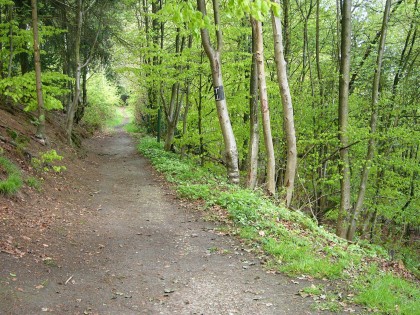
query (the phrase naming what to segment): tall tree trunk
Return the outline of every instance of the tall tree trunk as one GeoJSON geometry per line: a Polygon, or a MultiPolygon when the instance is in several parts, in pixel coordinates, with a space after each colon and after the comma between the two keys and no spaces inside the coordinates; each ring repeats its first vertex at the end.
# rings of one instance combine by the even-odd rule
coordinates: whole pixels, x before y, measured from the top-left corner
{"type": "Polygon", "coordinates": [[[375,141],[374,137],[376,132],[376,128],[378,116],[378,110],[379,86],[381,74],[383,56],[385,44],[386,34],[391,2],[391,0],[387,0],[385,6],[382,23],[381,36],[379,43],[377,59],[372,90],[372,109],[370,121],[370,137],[368,143],[367,154],[363,168],[362,173],[357,200],[351,214],[349,227],[347,233],[347,240],[353,240],[357,225],[357,219],[362,209],[364,200],[371,162],[374,156],[375,146],[375,141]]]}
{"type": "MultiPolygon", "coordinates": [[[[186,96],[186,100],[183,117],[182,124],[183,122],[182,133],[182,137],[185,138],[187,134],[187,126],[188,116],[190,105],[190,84],[191,86],[189,79],[187,79],[186,82],[186,93],[185,91],[186,96]]],[[[184,144],[181,149],[181,157],[183,157],[185,156],[186,146],[185,144],[184,144]]]]}
{"type": "MultiPolygon", "coordinates": [[[[202,113],[203,91],[203,76],[202,71],[200,71],[199,76],[199,81],[198,100],[197,104],[198,110],[198,122],[199,144],[199,148],[200,160],[201,166],[204,166],[204,143],[203,132],[202,123],[203,117],[202,113]]],[[[200,67],[202,67],[203,63],[204,55],[204,51],[201,51],[200,58],[200,67]]]]}
{"type": "MultiPolygon", "coordinates": [[[[5,77],[4,68],[4,63],[3,58],[0,58],[0,74],[2,79],[6,78],[5,77]]],[[[3,7],[4,6],[0,5],[0,23],[3,24],[3,7]]],[[[3,44],[0,40],[0,51],[3,51],[3,44]]],[[[2,94],[1,99],[3,102],[3,96],[2,94]]]]}
{"type": "Polygon", "coordinates": [[[293,194],[295,177],[297,165],[297,153],[296,136],[294,124],[294,120],[293,107],[287,75],[287,68],[284,56],[282,37],[281,22],[279,18],[274,15],[272,11],[272,18],[273,32],[275,56],[276,66],[278,81],[283,107],[283,117],[287,147],[287,158],[283,186],[286,192],[285,199],[285,203],[287,207],[290,207],[293,194]]]}
{"type": "Polygon", "coordinates": [[[339,40],[337,39],[341,38],[341,25],[342,9],[343,1],[346,1],[344,0],[336,0],[336,34],[337,32],[336,39],[337,37],[336,44],[336,61],[337,71],[341,70],[340,69],[341,51],[341,44],[339,40]]]}
{"type": "MultiPolygon", "coordinates": [[[[184,139],[187,133],[187,121],[189,110],[191,104],[190,100],[191,84],[191,79],[192,78],[188,77],[185,80],[185,87],[186,91],[185,92],[186,96],[184,112],[183,119],[183,127],[182,136],[184,139]]],[[[189,34],[188,41],[188,49],[191,49],[193,41],[193,36],[189,34]]],[[[184,144],[181,149],[181,156],[182,158],[185,154],[186,149],[186,145],[184,144]]],[[[187,65],[187,70],[189,70],[191,66],[187,65]]]]}
{"type": "MultiPolygon", "coordinates": [[[[362,58],[359,62],[357,66],[355,71],[353,71],[349,84],[349,93],[352,94],[354,90],[356,80],[361,71],[362,70],[363,66],[370,55],[373,49],[378,42],[379,38],[380,40],[382,30],[380,30],[376,32],[375,36],[368,44],[362,58]]],[[[392,10],[391,15],[397,10],[399,6],[404,0],[398,0],[392,10]]]]}
{"type": "Polygon", "coordinates": [[[254,27],[252,30],[252,60],[250,78],[250,96],[249,100],[250,120],[250,139],[249,143],[248,164],[247,187],[254,190],[257,184],[258,174],[258,164],[259,142],[258,108],[258,71],[256,61],[257,48],[255,36],[256,37],[254,27]]]}
{"type": "Polygon", "coordinates": [[[344,238],[346,235],[347,230],[346,225],[346,219],[350,211],[351,205],[351,186],[350,177],[349,154],[349,142],[347,133],[349,105],[348,103],[349,91],[351,48],[351,10],[352,0],[343,0],[341,15],[341,52],[340,65],[339,88],[339,111],[338,109],[339,127],[338,134],[340,145],[340,172],[341,176],[340,185],[340,205],[337,222],[336,231],[337,235],[344,238]]]}
{"type": "MultiPolygon", "coordinates": [[[[215,94],[215,98],[219,121],[224,141],[225,149],[225,157],[229,181],[238,185],[239,181],[238,152],[236,142],[229,116],[227,104],[224,93],[222,73],[221,53],[222,43],[222,35],[220,27],[219,7],[218,0],[212,0],[213,4],[213,10],[216,33],[216,50],[212,47],[208,30],[204,28],[201,31],[202,44],[210,62],[212,73],[212,78],[215,94]]],[[[205,16],[207,15],[205,0],[197,0],[198,10],[205,16]]]]}
{"type": "Polygon", "coordinates": [[[80,49],[82,30],[83,19],[83,15],[82,0],[77,0],[76,11],[76,28],[74,49],[75,59],[75,67],[76,67],[74,75],[75,79],[74,87],[73,100],[69,105],[69,108],[67,113],[66,128],[67,140],[69,144],[72,144],[72,134],[75,114],[79,103],[80,98],[81,86],[81,71],[82,67],[80,55],[80,49]]]}
{"type": "Polygon", "coordinates": [[[43,94],[42,89],[41,70],[40,49],[38,29],[37,0],[31,0],[32,18],[33,29],[34,47],[35,74],[36,80],[36,90],[38,106],[38,124],[36,132],[36,138],[40,139],[42,143],[45,143],[45,115],[43,94]]]}
{"type": "MultiPolygon", "coordinates": [[[[12,70],[14,54],[13,37],[13,14],[14,6],[9,4],[8,9],[9,29],[9,53],[8,72],[8,77],[9,79],[12,75],[12,70]]],[[[32,11],[33,13],[33,8],[32,11]]]]}
{"type": "Polygon", "coordinates": [[[80,96],[81,101],[76,111],[74,120],[75,124],[79,124],[83,117],[85,112],[86,107],[88,106],[87,93],[87,71],[88,73],[87,67],[83,67],[81,75],[82,75],[81,84],[81,98],[80,96]]]}
{"type": "MultiPolygon", "coordinates": [[[[181,86],[180,82],[175,82],[172,86],[172,90],[170,104],[168,108],[166,105],[162,94],[162,101],[165,113],[166,122],[167,126],[167,131],[165,140],[164,149],[167,151],[171,150],[175,134],[176,129],[178,122],[182,105],[183,98],[184,92],[180,93],[181,86]]],[[[178,28],[176,37],[175,46],[175,52],[177,57],[181,56],[183,52],[185,44],[185,37],[181,37],[180,28],[178,28]]],[[[180,74],[183,70],[182,67],[177,65],[176,68],[180,74]]]]}
{"type": "Polygon", "coordinates": [[[253,32],[255,34],[256,50],[256,61],[258,73],[258,83],[263,127],[264,141],[267,160],[266,175],[266,190],[271,195],[275,195],[275,162],[274,149],[271,131],[270,113],[269,111],[267,90],[265,74],[264,59],[263,40],[262,23],[251,17],[253,32]]]}
{"type": "Polygon", "coordinates": [[[283,6],[283,27],[284,25],[283,31],[284,33],[282,34],[284,38],[284,58],[286,63],[286,67],[289,67],[291,46],[291,36],[289,12],[290,12],[290,0],[282,0],[283,6]]]}
{"type": "MultiPolygon", "coordinates": [[[[162,102],[165,113],[167,128],[165,141],[164,148],[166,151],[170,151],[172,147],[173,139],[174,141],[175,132],[178,121],[180,110],[183,100],[179,101],[179,97],[180,83],[178,82],[172,85],[171,99],[168,107],[162,94],[162,102]]],[[[181,100],[183,97],[181,95],[181,100]]]]}
{"type": "MultiPolygon", "coordinates": [[[[325,117],[325,109],[326,109],[324,97],[324,84],[320,58],[320,4],[321,0],[316,0],[316,16],[315,57],[316,61],[317,77],[319,89],[319,105],[321,109],[321,112],[316,122],[315,133],[314,132],[315,138],[319,138],[320,126],[319,122],[324,121],[325,117]]],[[[315,213],[319,223],[324,214],[326,206],[327,199],[324,193],[323,187],[318,187],[318,182],[323,181],[325,177],[327,168],[327,161],[320,163],[317,168],[317,179],[315,180],[314,189],[316,201],[316,208],[315,213]]],[[[321,162],[324,158],[328,150],[327,144],[321,143],[318,148],[318,155],[321,162]]]]}

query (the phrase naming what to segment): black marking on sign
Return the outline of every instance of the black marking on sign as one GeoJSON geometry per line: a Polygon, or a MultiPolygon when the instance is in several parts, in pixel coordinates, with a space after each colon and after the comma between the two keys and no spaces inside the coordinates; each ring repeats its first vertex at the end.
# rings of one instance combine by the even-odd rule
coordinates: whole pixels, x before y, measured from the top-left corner
{"type": "Polygon", "coordinates": [[[215,87],[214,90],[215,100],[217,101],[221,101],[225,99],[224,90],[223,86],[217,86],[219,87],[215,87]]]}

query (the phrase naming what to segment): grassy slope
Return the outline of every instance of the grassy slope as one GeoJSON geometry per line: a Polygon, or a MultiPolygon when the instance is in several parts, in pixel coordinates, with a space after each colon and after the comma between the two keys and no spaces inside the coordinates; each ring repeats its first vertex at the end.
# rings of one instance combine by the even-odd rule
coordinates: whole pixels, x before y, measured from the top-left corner
{"type": "Polygon", "coordinates": [[[302,213],[290,211],[266,198],[261,192],[253,191],[230,185],[221,177],[206,169],[200,167],[190,160],[180,160],[179,156],[168,152],[164,152],[161,146],[152,138],[143,138],[138,147],[139,151],[151,160],[156,169],[165,174],[168,181],[173,182],[180,197],[196,200],[200,199],[205,201],[209,211],[219,210],[216,215],[219,219],[224,216],[226,221],[235,232],[248,241],[259,251],[265,252],[271,258],[267,263],[267,268],[278,270],[292,276],[305,275],[321,279],[341,280],[342,286],[346,288],[346,298],[340,292],[336,295],[329,295],[319,307],[337,311],[355,301],[368,309],[385,314],[420,314],[420,303],[418,299],[420,292],[418,282],[406,280],[390,272],[386,272],[381,266],[387,265],[387,255],[385,250],[380,247],[367,244],[350,244],[320,227],[302,213]]]}

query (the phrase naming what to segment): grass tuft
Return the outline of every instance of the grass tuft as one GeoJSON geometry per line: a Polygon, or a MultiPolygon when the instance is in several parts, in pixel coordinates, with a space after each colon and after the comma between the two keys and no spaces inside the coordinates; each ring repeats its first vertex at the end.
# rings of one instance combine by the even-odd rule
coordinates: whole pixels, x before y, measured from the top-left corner
{"type": "Polygon", "coordinates": [[[4,171],[7,176],[6,180],[0,180],[0,193],[10,195],[16,193],[21,188],[23,183],[20,171],[14,164],[4,157],[0,157],[0,171],[4,171]]]}
{"type": "Polygon", "coordinates": [[[377,272],[373,274],[360,278],[357,285],[359,292],[355,300],[356,302],[373,309],[377,309],[383,313],[388,314],[404,314],[411,315],[420,314],[420,291],[419,287],[412,283],[400,278],[398,278],[391,274],[381,274],[377,272]]]}

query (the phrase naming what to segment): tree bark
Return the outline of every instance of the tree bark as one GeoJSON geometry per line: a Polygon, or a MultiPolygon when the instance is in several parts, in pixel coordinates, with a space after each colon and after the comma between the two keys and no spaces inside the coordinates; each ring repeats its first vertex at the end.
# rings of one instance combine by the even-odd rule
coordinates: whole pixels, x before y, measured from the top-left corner
{"type": "Polygon", "coordinates": [[[170,99],[169,109],[166,105],[163,94],[162,97],[162,101],[165,113],[165,116],[167,125],[167,129],[164,147],[165,151],[169,151],[171,150],[176,128],[178,121],[180,110],[182,102],[178,100],[179,96],[180,84],[179,82],[172,84],[171,101],[170,99]]]}
{"type": "Polygon", "coordinates": [[[75,79],[74,88],[74,93],[72,102],[69,104],[69,108],[67,114],[66,127],[67,142],[72,146],[72,134],[75,114],[80,100],[81,82],[81,71],[82,67],[80,55],[80,49],[82,29],[83,19],[83,15],[82,0],[77,0],[76,11],[76,28],[74,49],[75,67],[76,67],[74,75],[75,79]]]}
{"type": "Polygon", "coordinates": [[[290,0],[283,0],[283,30],[284,33],[282,34],[284,38],[284,58],[286,63],[286,67],[289,67],[290,58],[291,44],[291,37],[289,12],[290,10],[290,0]]]}
{"type": "Polygon", "coordinates": [[[347,133],[349,105],[348,103],[349,91],[351,48],[351,10],[352,0],[343,0],[341,14],[341,48],[339,87],[339,107],[338,111],[339,125],[338,135],[340,144],[340,172],[341,176],[340,185],[340,205],[337,222],[336,231],[337,235],[343,238],[345,238],[347,230],[346,227],[346,219],[349,213],[351,205],[351,186],[350,177],[349,154],[349,142],[347,133]]]}
{"type": "Polygon", "coordinates": [[[294,124],[294,120],[293,107],[287,75],[287,68],[284,56],[282,37],[281,22],[279,18],[275,16],[272,11],[272,20],[276,68],[279,86],[283,107],[283,118],[286,137],[287,149],[287,157],[286,168],[284,177],[283,186],[286,192],[285,195],[285,203],[287,207],[290,207],[293,195],[294,185],[297,163],[297,153],[296,136],[294,124]]]}
{"type": "MultiPolygon", "coordinates": [[[[9,53],[8,72],[8,77],[9,79],[12,75],[12,70],[14,55],[13,36],[14,35],[13,30],[13,12],[14,6],[9,4],[8,8],[8,13],[9,25],[9,53]]],[[[32,18],[33,20],[33,16],[32,14],[32,18]]],[[[33,8],[32,11],[33,13],[33,8]]]]}
{"type": "Polygon", "coordinates": [[[370,122],[370,135],[365,163],[363,167],[357,200],[351,214],[349,227],[347,233],[347,240],[353,240],[357,225],[357,220],[359,215],[362,210],[371,163],[374,156],[375,148],[375,141],[374,136],[376,132],[376,128],[378,116],[378,110],[379,86],[381,74],[383,56],[384,52],[387,28],[391,3],[391,0],[387,0],[385,6],[383,17],[381,33],[378,50],[378,52],[372,91],[372,110],[370,122]]]}
{"type": "MultiPolygon", "coordinates": [[[[223,85],[221,55],[222,37],[219,20],[219,7],[218,0],[212,0],[214,17],[216,32],[216,50],[212,47],[208,30],[206,29],[201,29],[201,34],[202,44],[211,65],[213,86],[215,90],[215,99],[219,122],[224,140],[225,150],[225,157],[229,181],[238,185],[239,181],[238,152],[236,142],[229,116],[227,104],[224,94],[224,89],[223,85]]],[[[206,13],[206,5],[204,0],[197,0],[198,9],[205,17],[206,13]]]]}
{"type": "Polygon", "coordinates": [[[249,101],[250,119],[250,139],[249,144],[248,163],[247,186],[248,188],[253,189],[256,187],[258,178],[258,164],[259,142],[258,108],[258,71],[256,61],[257,46],[256,48],[255,32],[252,28],[252,60],[250,78],[250,97],[249,101]]]}
{"type": "Polygon", "coordinates": [[[267,160],[266,173],[266,190],[271,195],[275,195],[275,161],[274,148],[272,139],[269,107],[265,74],[263,40],[262,23],[251,17],[253,32],[255,34],[256,50],[256,60],[258,75],[258,83],[263,129],[265,147],[267,160]]]}
{"type": "MultiPolygon", "coordinates": [[[[183,93],[180,94],[180,82],[175,82],[172,86],[172,90],[170,103],[169,108],[166,105],[162,95],[162,101],[164,105],[165,115],[167,126],[167,131],[165,140],[164,149],[167,151],[171,150],[173,142],[175,135],[176,127],[178,123],[181,107],[182,107],[183,93]]],[[[181,56],[184,48],[185,42],[185,37],[181,37],[180,30],[178,27],[176,36],[175,47],[176,47],[175,52],[177,57],[181,56]]],[[[177,65],[176,67],[179,73],[183,71],[182,67],[177,65]]]]}
{"type": "Polygon", "coordinates": [[[34,56],[36,85],[36,89],[38,108],[38,124],[35,136],[43,142],[41,143],[45,143],[45,114],[43,94],[42,89],[41,70],[40,49],[39,38],[38,25],[37,2],[36,0],[31,0],[32,18],[33,29],[34,47],[34,56]]]}

